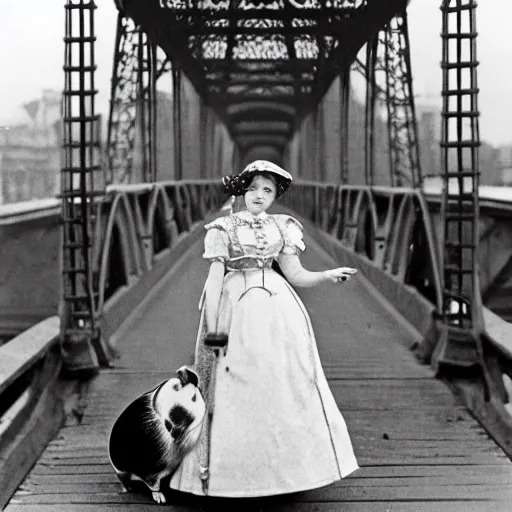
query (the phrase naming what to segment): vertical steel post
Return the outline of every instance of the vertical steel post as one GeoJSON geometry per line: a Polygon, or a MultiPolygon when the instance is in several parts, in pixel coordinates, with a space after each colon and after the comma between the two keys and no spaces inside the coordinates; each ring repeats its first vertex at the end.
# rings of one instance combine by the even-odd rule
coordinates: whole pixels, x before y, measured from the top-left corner
{"type": "Polygon", "coordinates": [[[441,213],[443,225],[442,247],[443,293],[443,327],[442,338],[433,357],[434,365],[439,369],[445,366],[462,369],[478,367],[482,370],[487,398],[493,385],[488,366],[483,353],[482,337],[483,329],[483,317],[478,274],[477,250],[479,222],[479,153],[478,98],[476,40],[476,2],[472,0],[443,0],[441,7],[442,15],[442,96],[443,100],[441,146],[444,188],[443,186],[441,213]]]}
{"type": "Polygon", "coordinates": [[[157,105],[156,82],[161,75],[168,70],[170,62],[166,59],[158,60],[156,46],[142,30],[120,12],[118,17],[111,86],[111,94],[108,133],[108,146],[107,179],[108,183],[129,183],[134,181],[134,155],[137,125],[141,139],[142,165],[141,180],[148,182],[155,181],[157,176],[157,125],[156,121],[157,105]]]}
{"type": "Polygon", "coordinates": [[[477,78],[475,11],[476,5],[475,1],[445,0],[442,5],[443,23],[442,35],[443,41],[443,57],[442,62],[443,80],[442,95],[443,99],[441,148],[444,184],[442,199],[442,210],[444,226],[443,257],[445,308],[444,313],[446,322],[471,329],[475,319],[472,306],[479,292],[475,285],[477,269],[476,251],[479,214],[478,192],[479,180],[478,153],[479,141],[477,98],[478,93],[477,78]]]}
{"type": "Polygon", "coordinates": [[[345,69],[340,76],[340,103],[341,107],[340,112],[340,182],[344,184],[348,183],[348,162],[349,140],[349,122],[350,82],[350,69],[345,69]]]}
{"type": "Polygon", "coordinates": [[[366,53],[366,74],[367,80],[365,110],[365,180],[367,186],[374,186],[374,150],[375,115],[376,97],[377,92],[376,81],[377,49],[378,41],[376,37],[367,42],[366,53]]]}
{"type": "Polygon", "coordinates": [[[65,48],[63,106],[63,166],[61,170],[61,191],[62,207],[61,211],[62,265],[61,334],[61,344],[65,366],[69,371],[94,370],[102,363],[107,364],[110,358],[108,351],[102,342],[96,317],[97,291],[95,287],[92,263],[92,238],[96,199],[103,196],[105,191],[101,173],[99,129],[100,118],[95,112],[95,91],[94,14],[96,7],[94,0],[67,0],[65,7],[65,48]]]}
{"type": "Polygon", "coordinates": [[[390,167],[392,185],[419,187],[421,183],[421,170],[419,154],[418,133],[413,88],[407,15],[406,12],[392,19],[384,31],[380,32],[381,53],[384,53],[384,64],[386,88],[390,167]]]}
{"type": "Polygon", "coordinates": [[[183,180],[182,157],[182,123],[181,98],[182,76],[182,72],[180,66],[177,64],[173,63],[172,67],[173,87],[173,120],[174,150],[175,180],[183,180]]]}

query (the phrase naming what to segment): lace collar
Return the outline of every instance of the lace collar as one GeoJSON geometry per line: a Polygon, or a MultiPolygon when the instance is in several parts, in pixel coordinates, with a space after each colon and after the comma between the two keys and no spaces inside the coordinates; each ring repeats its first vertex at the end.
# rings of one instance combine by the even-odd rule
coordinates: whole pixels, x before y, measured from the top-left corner
{"type": "Polygon", "coordinates": [[[232,214],[232,215],[237,222],[250,224],[251,225],[257,224],[264,223],[268,221],[270,217],[266,212],[262,212],[257,215],[254,215],[247,210],[245,210],[232,214]]]}

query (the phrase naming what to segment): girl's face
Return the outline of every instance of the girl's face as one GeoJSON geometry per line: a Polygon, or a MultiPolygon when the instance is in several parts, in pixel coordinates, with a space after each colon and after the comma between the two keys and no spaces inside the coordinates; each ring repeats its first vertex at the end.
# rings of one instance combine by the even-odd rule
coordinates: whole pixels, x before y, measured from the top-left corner
{"type": "Polygon", "coordinates": [[[265,211],[270,207],[274,200],[276,195],[276,186],[273,180],[272,180],[260,175],[256,175],[251,183],[244,196],[245,204],[248,210],[251,214],[256,215],[265,211]]]}

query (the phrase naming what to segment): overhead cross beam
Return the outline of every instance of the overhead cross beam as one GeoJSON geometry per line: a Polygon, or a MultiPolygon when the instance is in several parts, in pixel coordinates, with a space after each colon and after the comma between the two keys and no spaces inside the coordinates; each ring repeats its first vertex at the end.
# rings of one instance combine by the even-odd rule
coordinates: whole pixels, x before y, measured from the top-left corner
{"type": "Polygon", "coordinates": [[[266,121],[243,121],[239,123],[234,125],[233,131],[236,133],[263,133],[282,132],[287,133],[290,129],[290,124],[286,122],[266,121]]]}
{"type": "MultiPolygon", "coordinates": [[[[128,16],[132,17],[162,48],[173,62],[177,62],[202,96],[230,125],[229,107],[236,103],[262,100],[295,105],[294,122],[313,109],[334,78],[347,62],[351,62],[369,36],[365,28],[368,23],[375,26],[373,33],[388,22],[397,11],[405,5],[406,0],[319,0],[276,2],[249,0],[227,0],[205,3],[193,2],[183,3],[173,0],[132,0],[124,2],[118,0],[128,16]]],[[[280,120],[280,113],[276,110],[274,120],[280,120]]]]}
{"type": "Polygon", "coordinates": [[[286,136],[271,134],[253,134],[255,135],[239,136],[236,139],[242,149],[246,149],[253,146],[272,146],[283,150],[286,145],[288,141],[288,137],[286,136]]]}
{"type": "Polygon", "coordinates": [[[313,109],[336,74],[354,57],[366,38],[361,37],[367,23],[383,26],[406,0],[309,0],[303,3],[295,2],[278,3],[232,0],[205,4],[150,0],[132,0],[124,4],[125,13],[138,22],[164,50],[169,58],[178,64],[208,104],[212,106],[227,124],[228,129],[234,137],[233,127],[237,120],[258,114],[256,110],[236,111],[234,118],[229,112],[239,104],[259,102],[266,104],[264,118],[270,121],[284,121],[281,110],[272,106],[280,104],[293,107],[292,130],[306,113],[313,109]],[[333,75],[329,69],[337,70],[333,75]]]}

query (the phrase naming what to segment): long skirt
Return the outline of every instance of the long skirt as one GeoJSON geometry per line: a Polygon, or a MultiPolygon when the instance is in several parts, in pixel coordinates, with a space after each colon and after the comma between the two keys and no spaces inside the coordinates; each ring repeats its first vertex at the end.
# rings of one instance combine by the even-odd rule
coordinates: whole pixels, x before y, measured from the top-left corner
{"type": "Polygon", "coordinates": [[[309,316],[302,302],[289,283],[273,270],[265,269],[262,282],[262,270],[228,273],[225,277],[219,310],[218,331],[229,333],[228,350],[216,359],[210,348],[204,346],[204,337],[208,329],[204,307],[201,314],[196,349],[196,366],[206,400],[212,405],[211,428],[203,428],[200,442],[185,458],[171,479],[170,488],[199,495],[230,497],[256,497],[297,492],[325,486],[347,476],[358,468],[346,424],[335,402],[322,368],[309,316]]]}

